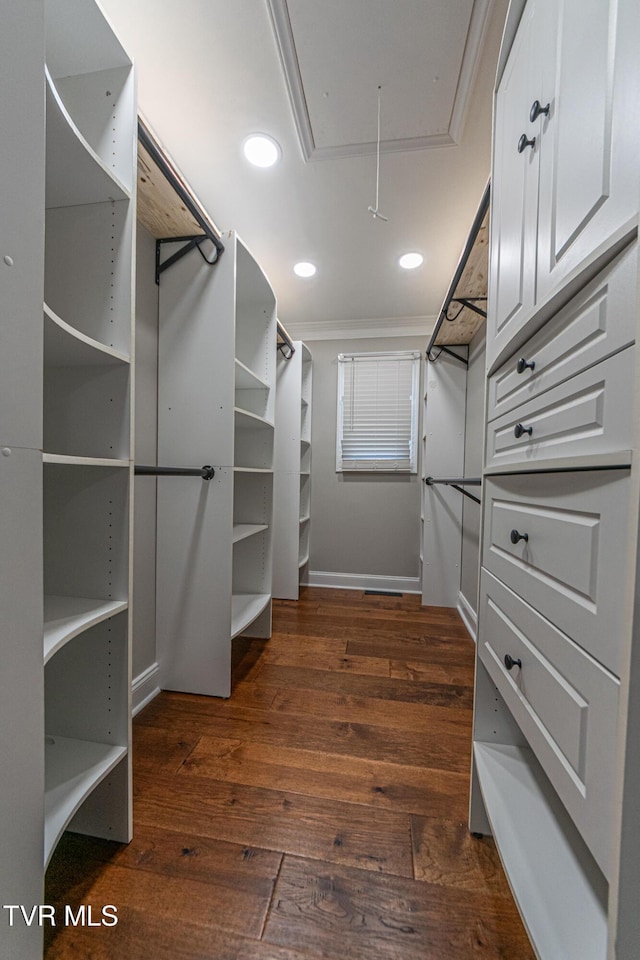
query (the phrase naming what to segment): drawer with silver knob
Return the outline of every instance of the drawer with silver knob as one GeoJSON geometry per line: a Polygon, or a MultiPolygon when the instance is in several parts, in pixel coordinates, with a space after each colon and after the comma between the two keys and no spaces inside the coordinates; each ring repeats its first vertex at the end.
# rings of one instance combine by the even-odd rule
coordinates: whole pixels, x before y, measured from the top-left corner
{"type": "Polygon", "coordinates": [[[483,566],[516,592],[613,673],[620,676],[622,639],[625,633],[627,594],[630,588],[625,577],[619,575],[625,564],[621,551],[628,540],[629,493],[629,470],[599,470],[558,473],[523,474],[486,478],[483,491],[484,512],[483,566]]]}
{"type": "Polygon", "coordinates": [[[611,866],[610,832],[601,826],[611,821],[614,801],[611,785],[615,780],[615,752],[619,681],[564,634],[484,569],[481,576],[478,655],[605,875],[609,877],[611,866]]]}

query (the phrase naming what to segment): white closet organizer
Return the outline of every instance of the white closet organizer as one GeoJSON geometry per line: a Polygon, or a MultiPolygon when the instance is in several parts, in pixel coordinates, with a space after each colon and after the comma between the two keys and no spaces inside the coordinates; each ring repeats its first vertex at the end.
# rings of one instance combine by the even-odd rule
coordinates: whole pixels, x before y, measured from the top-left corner
{"type": "Polygon", "coordinates": [[[312,388],[312,355],[303,342],[294,341],[295,352],[288,360],[281,354],[278,358],[276,408],[277,429],[276,434],[275,503],[273,594],[277,598],[298,600],[301,574],[309,559],[310,533],[311,408],[312,388]]]}
{"type": "Polygon", "coordinates": [[[135,125],[133,66],[96,4],[79,0],[46,0],[46,212],[45,216],[43,486],[45,737],[45,866],[65,828],[126,842],[131,838],[130,727],[130,652],[131,541],[129,517],[132,492],[132,323],[135,125]]]}
{"type": "Polygon", "coordinates": [[[523,920],[539,960],[636,960],[640,938],[637,897],[640,886],[639,794],[640,664],[637,641],[639,457],[637,340],[640,65],[640,9],[634,0],[591,0],[587,3],[512,0],[507,20],[495,99],[491,262],[487,349],[487,421],[485,433],[483,517],[470,826],[473,831],[492,832],[523,920]]]}
{"type": "MultiPolygon", "coordinates": [[[[193,251],[163,271],[160,286],[159,395],[158,462],[189,466],[206,462],[215,466],[215,477],[210,481],[164,478],[158,480],[157,639],[162,688],[226,697],[231,693],[232,640],[242,634],[267,638],[271,632],[271,607],[276,339],[276,301],[267,279],[241,240],[233,232],[224,238],[224,252],[213,266],[193,251]]],[[[174,244],[164,244],[164,257],[172,256],[174,244]]]]}

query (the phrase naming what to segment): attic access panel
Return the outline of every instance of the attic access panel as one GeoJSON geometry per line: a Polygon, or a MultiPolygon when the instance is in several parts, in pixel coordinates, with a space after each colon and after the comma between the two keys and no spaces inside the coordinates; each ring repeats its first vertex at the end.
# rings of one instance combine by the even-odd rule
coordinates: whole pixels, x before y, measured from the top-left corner
{"type": "Polygon", "coordinates": [[[432,0],[428,4],[421,0],[326,0],[322,4],[298,0],[267,0],[302,150],[306,160],[371,154],[375,148],[375,103],[378,84],[383,90],[382,152],[435,147],[459,142],[493,0],[432,0]],[[400,64],[396,52],[403,50],[400,64]]]}

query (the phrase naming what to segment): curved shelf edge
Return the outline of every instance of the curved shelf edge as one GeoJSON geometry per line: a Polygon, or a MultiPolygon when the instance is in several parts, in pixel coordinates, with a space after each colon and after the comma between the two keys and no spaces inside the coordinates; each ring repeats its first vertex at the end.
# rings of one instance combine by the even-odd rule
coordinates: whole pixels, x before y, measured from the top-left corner
{"type": "Polygon", "coordinates": [[[44,861],[45,869],[62,833],[83,802],[97,786],[128,753],[125,747],[55,736],[45,736],[45,816],[44,861]]]}
{"type": "Polygon", "coordinates": [[[236,381],[235,385],[237,389],[255,389],[270,390],[270,384],[260,377],[244,363],[236,357],[235,359],[236,377],[236,381]]]}
{"type": "Polygon", "coordinates": [[[246,630],[250,625],[265,609],[271,600],[271,594],[234,594],[232,597],[232,608],[231,639],[246,630]]]}
{"type": "Polygon", "coordinates": [[[234,414],[238,421],[237,428],[240,429],[258,426],[274,429],[274,423],[252,412],[240,407],[234,406],[234,414]]]}
{"type": "Polygon", "coordinates": [[[53,207],[131,199],[131,192],[108,167],[87,141],[71,117],[48,70],[45,65],[47,100],[47,207],[53,207]]]}
{"type": "Polygon", "coordinates": [[[236,543],[265,531],[270,528],[268,524],[237,523],[233,525],[233,531],[232,542],[236,543]]]}
{"type": "MultiPolygon", "coordinates": [[[[45,329],[49,328],[51,335],[59,339],[60,354],[57,361],[48,365],[55,366],[87,365],[102,363],[122,363],[130,366],[130,358],[124,354],[86,335],[65,321],[50,307],[43,302],[43,314],[47,323],[45,329]],[[87,361],[84,363],[76,361],[72,358],[64,362],[62,342],[61,337],[71,337],[77,351],[92,350],[101,356],[93,360],[87,355],[87,361]]],[[[47,365],[47,337],[45,332],[45,365],[47,365]]],[[[50,355],[55,351],[49,350],[50,355]]]]}
{"type": "Polygon", "coordinates": [[[44,600],[44,665],[67,643],[90,628],[128,609],[128,602],[63,596],[45,595],[44,600]]]}

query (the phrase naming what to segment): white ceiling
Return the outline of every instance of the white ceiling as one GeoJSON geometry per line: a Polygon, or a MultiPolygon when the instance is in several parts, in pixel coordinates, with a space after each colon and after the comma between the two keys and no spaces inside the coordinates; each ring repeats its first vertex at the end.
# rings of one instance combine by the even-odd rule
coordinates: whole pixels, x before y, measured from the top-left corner
{"type": "Polygon", "coordinates": [[[490,170],[491,93],[507,0],[276,0],[101,0],[102,5],[138,68],[139,108],[221,230],[235,229],[256,256],[275,289],[281,321],[294,336],[315,337],[427,333],[440,308],[490,170]],[[241,154],[242,141],[251,132],[268,133],[281,144],[282,160],[267,171],[251,167],[241,154]],[[380,211],[389,221],[374,220],[367,208],[375,203],[377,87],[381,85],[380,211]],[[401,271],[396,259],[408,250],[420,250],[426,261],[417,271],[401,271]],[[313,260],[319,271],[312,280],[300,280],[291,269],[301,259],[313,260]]]}

